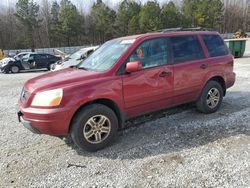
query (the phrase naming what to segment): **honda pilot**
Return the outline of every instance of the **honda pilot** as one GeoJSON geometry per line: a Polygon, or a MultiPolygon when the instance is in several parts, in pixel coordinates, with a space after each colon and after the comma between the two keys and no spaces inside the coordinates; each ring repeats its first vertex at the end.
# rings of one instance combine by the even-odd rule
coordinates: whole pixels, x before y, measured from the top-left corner
{"type": "Polygon", "coordinates": [[[123,128],[125,120],[133,117],[189,102],[195,102],[197,109],[205,114],[214,113],[220,108],[223,98],[226,94],[226,90],[235,83],[235,73],[233,72],[234,60],[219,34],[212,31],[180,31],[178,32],[164,32],[150,33],[113,39],[105,43],[79,65],[58,71],[48,73],[29,80],[25,84],[21,93],[18,116],[23,125],[34,133],[45,134],[56,136],[70,136],[76,145],[83,150],[94,151],[101,149],[112,143],[117,135],[117,131],[123,128]]]}

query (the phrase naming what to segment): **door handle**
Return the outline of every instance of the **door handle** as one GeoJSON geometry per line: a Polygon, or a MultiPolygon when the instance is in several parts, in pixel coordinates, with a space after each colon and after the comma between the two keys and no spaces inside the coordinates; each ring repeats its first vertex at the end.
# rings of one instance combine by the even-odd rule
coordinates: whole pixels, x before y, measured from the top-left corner
{"type": "Polygon", "coordinates": [[[208,64],[203,64],[199,67],[202,69],[206,69],[208,66],[208,64]]]}
{"type": "Polygon", "coordinates": [[[161,77],[165,77],[170,76],[173,74],[170,72],[161,72],[159,76],[161,77]]]}

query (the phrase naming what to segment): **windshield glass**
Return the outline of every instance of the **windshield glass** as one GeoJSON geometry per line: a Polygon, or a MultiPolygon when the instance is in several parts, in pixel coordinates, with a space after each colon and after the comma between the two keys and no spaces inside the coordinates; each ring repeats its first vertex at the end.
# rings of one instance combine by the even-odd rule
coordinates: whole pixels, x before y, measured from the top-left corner
{"type": "Polygon", "coordinates": [[[80,59],[83,54],[84,54],[86,50],[84,49],[82,49],[70,55],[68,59],[76,59],[74,60],[79,59],[80,59]]]}
{"type": "Polygon", "coordinates": [[[22,58],[23,61],[28,61],[29,57],[30,54],[26,54],[28,55],[24,55],[22,58]]]}
{"type": "Polygon", "coordinates": [[[105,71],[111,68],[115,63],[121,56],[131,45],[135,40],[134,39],[130,40],[123,40],[115,39],[117,40],[112,40],[105,43],[92,54],[80,64],[79,64],[78,68],[81,68],[89,70],[98,71],[105,71]]]}
{"type": "Polygon", "coordinates": [[[28,54],[26,54],[22,53],[24,54],[19,54],[14,56],[15,61],[16,60],[20,60],[28,54]]]}
{"type": "Polygon", "coordinates": [[[16,55],[17,56],[14,56],[15,61],[16,60],[20,60],[20,57],[16,55]]]}

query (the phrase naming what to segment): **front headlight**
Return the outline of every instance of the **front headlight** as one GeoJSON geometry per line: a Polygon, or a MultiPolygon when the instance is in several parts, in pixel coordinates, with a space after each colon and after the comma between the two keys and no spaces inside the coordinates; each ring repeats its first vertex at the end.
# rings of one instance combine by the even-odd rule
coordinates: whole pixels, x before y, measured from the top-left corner
{"type": "Polygon", "coordinates": [[[3,61],[2,63],[1,61],[1,66],[3,67],[7,65],[9,63],[7,61],[3,61]]]}
{"type": "Polygon", "coordinates": [[[35,106],[48,107],[54,107],[60,105],[63,95],[63,89],[53,89],[55,90],[51,90],[38,93],[34,96],[31,106],[35,106]]]}

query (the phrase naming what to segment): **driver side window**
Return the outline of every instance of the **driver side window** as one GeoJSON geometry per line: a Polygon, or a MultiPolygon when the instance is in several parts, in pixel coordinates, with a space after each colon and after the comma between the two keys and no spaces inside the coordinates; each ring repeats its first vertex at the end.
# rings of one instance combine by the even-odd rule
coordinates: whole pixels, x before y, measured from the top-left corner
{"type": "Polygon", "coordinates": [[[28,59],[29,63],[30,62],[34,61],[34,56],[35,55],[31,54],[28,59]]]}
{"type": "Polygon", "coordinates": [[[148,68],[164,65],[166,65],[168,60],[168,54],[167,39],[165,38],[155,38],[157,39],[153,39],[145,41],[138,46],[130,56],[128,60],[131,62],[134,61],[139,61],[142,63],[142,67],[143,69],[148,68]]]}

